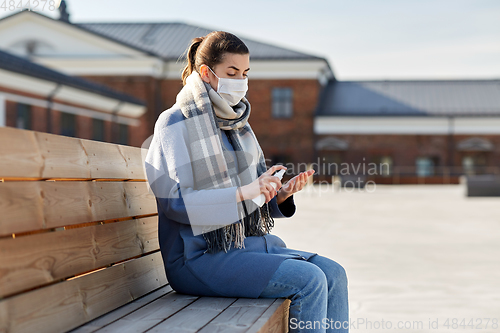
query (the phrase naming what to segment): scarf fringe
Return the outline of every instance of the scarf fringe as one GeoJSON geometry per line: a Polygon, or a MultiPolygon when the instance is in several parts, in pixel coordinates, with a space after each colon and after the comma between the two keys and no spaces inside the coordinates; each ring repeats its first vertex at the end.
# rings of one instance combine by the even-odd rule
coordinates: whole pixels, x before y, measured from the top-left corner
{"type": "Polygon", "coordinates": [[[243,220],[203,234],[204,239],[207,243],[207,248],[206,253],[215,253],[223,250],[227,253],[231,248],[231,245],[234,241],[234,248],[245,248],[244,241],[245,238],[251,236],[262,236],[269,233],[274,226],[274,220],[272,216],[272,209],[267,202],[265,204],[254,211],[250,214],[245,214],[243,220]]]}

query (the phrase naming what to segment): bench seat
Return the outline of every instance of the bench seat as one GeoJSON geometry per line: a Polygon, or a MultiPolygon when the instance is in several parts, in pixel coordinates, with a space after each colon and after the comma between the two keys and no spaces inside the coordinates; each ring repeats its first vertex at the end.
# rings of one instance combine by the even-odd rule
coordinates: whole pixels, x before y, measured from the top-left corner
{"type": "Polygon", "coordinates": [[[140,148],[5,127],[0,129],[0,260],[0,333],[29,332],[45,333],[78,332],[286,332],[290,299],[264,299],[212,297],[201,297],[179,294],[169,286],[158,243],[158,215],[155,197],[148,188],[142,157],[147,153],[140,148]]]}
{"type": "Polygon", "coordinates": [[[282,298],[270,299],[235,298],[215,297],[200,297],[178,293],[167,285],[75,329],[70,333],[119,332],[233,332],[251,333],[262,332],[287,332],[288,311],[290,300],[282,298]]]}

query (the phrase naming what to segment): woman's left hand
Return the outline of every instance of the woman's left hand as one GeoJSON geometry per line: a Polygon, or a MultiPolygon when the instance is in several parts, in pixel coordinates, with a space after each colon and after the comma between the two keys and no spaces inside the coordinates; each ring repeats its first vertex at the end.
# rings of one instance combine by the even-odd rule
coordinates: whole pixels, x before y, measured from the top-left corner
{"type": "Polygon", "coordinates": [[[277,195],[277,203],[280,204],[293,194],[301,190],[307,182],[307,180],[310,176],[314,174],[315,170],[314,169],[310,169],[295,176],[282,186],[277,195]]]}

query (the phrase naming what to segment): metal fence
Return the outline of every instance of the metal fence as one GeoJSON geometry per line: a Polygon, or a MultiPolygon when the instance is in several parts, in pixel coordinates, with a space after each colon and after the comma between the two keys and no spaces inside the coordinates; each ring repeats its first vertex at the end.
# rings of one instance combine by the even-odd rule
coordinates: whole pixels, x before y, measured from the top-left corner
{"type": "Polygon", "coordinates": [[[370,181],[381,184],[456,184],[460,183],[460,177],[464,176],[485,175],[500,175],[500,166],[478,166],[471,168],[467,168],[460,166],[435,166],[428,170],[424,170],[415,166],[393,166],[388,170],[383,173],[371,174],[353,173],[349,174],[327,173],[314,175],[309,181],[313,183],[340,181],[343,185],[346,182],[357,182],[364,183],[370,181]]]}

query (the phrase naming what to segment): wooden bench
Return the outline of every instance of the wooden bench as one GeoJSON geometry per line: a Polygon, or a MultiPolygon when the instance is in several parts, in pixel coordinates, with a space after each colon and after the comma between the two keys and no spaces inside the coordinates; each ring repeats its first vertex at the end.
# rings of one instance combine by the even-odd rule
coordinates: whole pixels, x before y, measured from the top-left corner
{"type": "Polygon", "coordinates": [[[0,129],[0,285],[0,332],[77,332],[178,332],[287,332],[289,300],[284,298],[268,299],[201,297],[176,293],[168,284],[158,244],[156,199],[148,189],[143,164],[142,149],[133,147],[12,128],[4,127],[0,129]]]}

